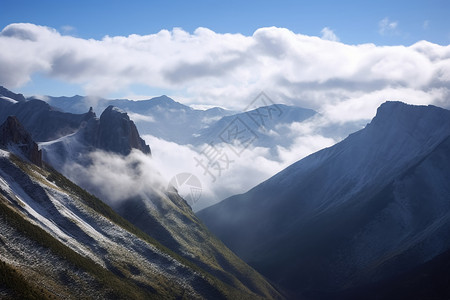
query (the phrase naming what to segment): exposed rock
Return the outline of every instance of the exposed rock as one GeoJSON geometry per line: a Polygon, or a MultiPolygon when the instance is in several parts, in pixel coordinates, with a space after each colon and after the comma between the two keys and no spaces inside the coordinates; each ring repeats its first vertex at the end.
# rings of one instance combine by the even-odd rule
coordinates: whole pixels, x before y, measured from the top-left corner
{"type": "Polygon", "coordinates": [[[96,139],[94,146],[107,151],[126,155],[130,153],[132,149],[137,149],[147,154],[151,153],[150,148],[140,136],[134,123],[129,117],[126,112],[113,106],[108,106],[101,115],[98,124],[96,139]]]}
{"type": "Polygon", "coordinates": [[[21,153],[17,153],[23,155],[33,163],[39,166],[42,166],[42,153],[39,149],[37,144],[33,140],[30,134],[28,133],[15,116],[9,116],[6,120],[0,127],[0,147],[4,149],[11,150],[19,149],[21,153]]]}

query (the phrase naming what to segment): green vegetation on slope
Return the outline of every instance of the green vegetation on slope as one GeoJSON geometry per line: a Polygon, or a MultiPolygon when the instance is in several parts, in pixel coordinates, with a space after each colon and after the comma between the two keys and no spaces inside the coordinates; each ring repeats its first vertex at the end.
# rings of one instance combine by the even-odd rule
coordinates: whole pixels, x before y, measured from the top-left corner
{"type": "MultiPolygon", "coordinates": [[[[134,235],[156,247],[159,250],[169,255],[190,268],[201,274],[205,283],[216,289],[215,294],[217,298],[230,299],[252,299],[261,298],[249,291],[241,290],[231,286],[210,273],[211,268],[204,269],[205,265],[200,267],[193,262],[185,258],[166,247],[119,215],[113,209],[96,197],[72,182],[71,181],[48,165],[44,165],[42,169],[19,158],[11,154],[9,159],[23,171],[35,180],[48,185],[48,182],[44,182],[42,176],[48,181],[53,183],[59,188],[69,193],[95,211],[134,235]]],[[[160,295],[164,295],[167,298],[171,298],[175,295],[183,295],[182,291],[172,291],[169,290],[176,287],[169,283],[171,289],[167,290],[167,282],[163,282],[164,279],[160,278],[158,287],[153,287],[160,295]]],[[[200,223],[199,226],[205,226],[200,223]]],[[[51,188],[56,188],[52,185],[51,188]]],[[[216,239],[215,243],[219,242],[216,239]]],[[[97,266],[103,270],[100,266],[97,266]]]]}
{"type": "MultiPolygon", "coordinates": [[[[111,294],[120,299],[144,299],[150,296],[154,298],[159,296],[162,298],[166,297],[164,290],[162,295],[152,294],[139,288],[129,280],[119,278],[111,272],[92,261],[92,260],[77,253],[63,244],[41,228],[27,221],[17,212],[6,204],[7,200],[0,194],[0,217],[10,226],[14,228],[29,239],[37,243],[43,247],[51,250],[54,254],[70,263],[77,268],[85,271],[98,280],[100,287],[106,291],[110,290],[111,294]]],[[[155,291],[158,291],[155,286],[155,291]]]]}
{"type": "Polygon", "coordinates": [[[22,275],[19,271],[5,262],[0,260],[0,288],[6,288],[12,294],[11,298],[17,299],[42,300],[50,299],[51,296],[43,289],[39,289],[35,286],[28,282],[22,275]]]}

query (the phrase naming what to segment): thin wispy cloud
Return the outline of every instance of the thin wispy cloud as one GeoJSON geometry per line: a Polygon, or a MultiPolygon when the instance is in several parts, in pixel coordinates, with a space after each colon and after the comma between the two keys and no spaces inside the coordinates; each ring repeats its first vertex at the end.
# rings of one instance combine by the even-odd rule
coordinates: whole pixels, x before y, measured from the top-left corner
{"type": "Polygon", "coordinates": [[[386,17],[380,21],[378,25],[379,27],[379,33],[382,35],[398,34],[398,21],[392,21],[387,17],[386,17]]]}
{"type": "Polygon", "coordinates": [[[76,28],[72,26],[68,25],[65,25],[61,27],[61,29],[62,33],[63,33],[67,34],[72,33],[76,31],[76,28]]]}
{"type": "Polygon", "coordinates": [[[325,40],[335,41],[339,41],[339,37],[335,34],[333,30],[327,27],[324,27],[321,31],[321,38],[325,40]]]}

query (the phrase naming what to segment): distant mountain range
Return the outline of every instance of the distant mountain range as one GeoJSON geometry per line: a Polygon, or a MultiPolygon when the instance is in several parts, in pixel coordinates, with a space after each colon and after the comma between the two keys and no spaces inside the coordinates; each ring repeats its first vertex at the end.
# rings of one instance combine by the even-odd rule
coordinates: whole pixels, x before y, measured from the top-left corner
{"type": "MultiPolygon", "coordinates": [[[[376,117],[362,130],[355,133],[336,145],[313,154],[297,162],[244,194],[231,197],[196,214],[226,245],[252,266],[275,283],[289,291],[294,299],[302,296],[314,299],[326,298],[335,299],[349,291],[357,290],[356,299],[368,298],[362,286],[387,286],[390,278],[409,272],[450,249],[450,111],[432,106],[413,106],[398,102],[387,102],[378,109],[376,117]]],[[[395,298],[387,292],[384,299],[395,298]]],[[[415,291],[420,291],[420,286],[410,287],[415,291]]]]}
{"type": "Polygon", "coordinates": [[[274,145],[286,146],[290,141],[282,137],[287,129],[279,126],[283,124],[288,125],[294,122],[301,122],[315,115],[315,111],[298,107],[278,104],[270,104],[242,112],[226,110],[218,107],[205,110],[198,110],[182,104],[166,96],[157,97],[147,100],[136,101],[125,99],[110,100],[104,99],[98,99],[94,101],[87,97],[76,96],[72,97],[45,97],[45,101],[51,105],[67,112],[80,114],[86,111],[93,102],[99,111],[110,105],[120,108],[130,114],[141,134],[147,134],[182,145],[186,144],[197,145],[207,144],[220,137],[223,130],[236,119],[253,132],[256,138],[253,146],[259,146],[270,147],[274,145]]]}
{"type": "Polygon", "coordinates": [[[195,134],[200,129],[219,119],[224,116],[233,114],[233,111],[229,111],[219,108],[213,108],[205,111],[201,110],[197,110],[177,102],[166,96],[157,97],[147,100],[136,101],[125,99],[110,100],[106,99],[96,99],[93,102],[89,97],[76,96],[71,97],[45,97],[45,101],[51,105],[59,108],[64,111],[74,113],[83,113],[93,104],[99,112],[111,105],[119,108],[129,113],[135,122],[141,134],[147,134],[180,144],[185,144],[190,143],[195,134]]]}

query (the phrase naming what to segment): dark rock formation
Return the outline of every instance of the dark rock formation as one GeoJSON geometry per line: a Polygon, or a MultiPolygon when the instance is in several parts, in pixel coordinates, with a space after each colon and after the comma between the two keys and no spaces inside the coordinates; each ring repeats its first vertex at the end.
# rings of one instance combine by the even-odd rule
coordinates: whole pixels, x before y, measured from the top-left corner
{"type": "Polygon", "coordinates": [[[124,111],[112,106],[108,106],[98,119],[93,119],[89,122],[84,131],[84,135],[85,139],[91,146],[110,152],[126,155],[130,153],[132,149],[137,149],[147,154],[151,153],[150,148],[140,136],[134,123],[124,111]]]}
{"type": "Polygon", "coordinates": [[[33,140],[31,136],[20,123],[15,116],[9,116],[6,120],[0,127],[0,147],[4,149],[12,151],[16,150],[16,149],[20,151],[19,155],[21,154],[31,161],[33,163],[39,166],[42,166],[42,154],[37,145],[33,140]]]}

